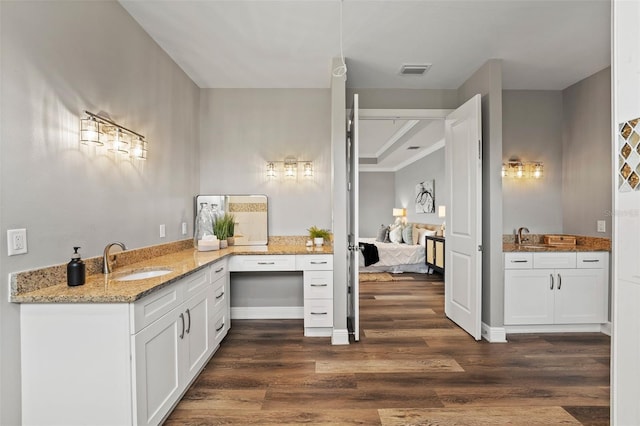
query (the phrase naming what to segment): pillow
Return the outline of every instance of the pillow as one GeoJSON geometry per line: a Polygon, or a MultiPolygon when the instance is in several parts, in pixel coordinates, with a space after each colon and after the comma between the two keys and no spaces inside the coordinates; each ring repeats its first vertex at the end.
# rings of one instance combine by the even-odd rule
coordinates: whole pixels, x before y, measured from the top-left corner
{"type": "Polygon", "coordinates": [[[414,245],[418,244],[419,238],[419,229],[417,225],[413,224],[412,227],[413,227],[412,238],[412,244],[414,245]]]}
{"type": "Polygon", "coordinates": [[[437,232],[434,230],[423,229],[419,229],[418,234],[418,243],[422,246],[424,247],[426,245],[425,236],[434,236],[437,232]]]}
{"type": "Polygon", "coordinates": [[[381,225],[381,227],[379,230],[377,234],[376,241],[379,242],[383,242],[388,239],[389,230],[389,226],[381,225]]]}
{"type": "Polygon", "coordinates": [[[402,229],[404,229],[400,226],[395,226],[397,227],[391,227],[389,234],[389,239],[391,243],[402,243],[402,229]]]}
{"type": "Polygon", "coordinates": [[[402,230],[402,238],[403,242],[410,245],[414,244],[413,241],[413,229],[414,229],[413,225],[406,225],[402,230]]]}

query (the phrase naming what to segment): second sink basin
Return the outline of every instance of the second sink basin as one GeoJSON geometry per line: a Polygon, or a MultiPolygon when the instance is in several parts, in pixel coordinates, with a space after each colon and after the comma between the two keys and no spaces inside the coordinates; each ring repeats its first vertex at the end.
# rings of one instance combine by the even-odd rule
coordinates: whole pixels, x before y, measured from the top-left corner
{"type": "Polygon", "coordinates": [[[152,269],[148,269],[137,271],[130,272],[126,273],[122,273],[122,275],[118,275],[113,278],[117,281],[130,281],[146,279],[162,276],[174,272],[170,269],[166,268],[156,268],[152,269]]]}

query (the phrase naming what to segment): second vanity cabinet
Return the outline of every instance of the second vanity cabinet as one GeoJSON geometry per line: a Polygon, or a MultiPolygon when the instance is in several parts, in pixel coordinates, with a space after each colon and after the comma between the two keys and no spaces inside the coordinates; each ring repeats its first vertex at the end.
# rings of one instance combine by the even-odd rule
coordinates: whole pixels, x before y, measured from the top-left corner
{"type": "Polygon", "coordinates": [[[608,304],[608,252],[542,252],[538,253],[524,252],[504,253],[505,274],[504,311],[504,325],[542,325],[565,324],[598,324],[607,322],[608,304]]]}
{"type": "Polygon", "coordinates": [[[228,268],[226,259],[222,259],[132,303],[66,304],[25,304],[21,306],[23,370],[23,425],[63,424],[68,425],[159,425],[215,351],[229,328],[228,268]]]}

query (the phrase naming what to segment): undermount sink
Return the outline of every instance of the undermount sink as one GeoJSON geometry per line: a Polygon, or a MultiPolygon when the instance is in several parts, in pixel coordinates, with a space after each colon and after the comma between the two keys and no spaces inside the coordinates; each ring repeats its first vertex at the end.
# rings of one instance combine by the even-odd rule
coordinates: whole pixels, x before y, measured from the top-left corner
{"type": "Polygon", "coordinates": [[[166,268],[157,268],[153,269],[148,269],[126,273],[122,273],[122,275],[117,275],[113,280],[120,281],[130,281],[146,279],[162,276],[174,272],[170,269],[166,268]]]}

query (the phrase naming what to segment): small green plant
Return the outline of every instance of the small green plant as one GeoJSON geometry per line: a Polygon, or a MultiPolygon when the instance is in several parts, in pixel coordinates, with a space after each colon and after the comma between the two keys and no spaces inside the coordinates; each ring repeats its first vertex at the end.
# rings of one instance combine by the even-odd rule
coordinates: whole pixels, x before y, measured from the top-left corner
{"type": "Polygon", "coordinates": [[[322,229],[315,226],[313,226],[308,229],[310,239],[311,238],[323,238],[326,240],[330,239],[330,231],[326,229],[322,229]]]}
{"type": "Polygon", "coordinates": [[[217,218],[214,223],[214,234],[221,240],[225,240],[230,237],[234,235],[235,218],[231,213],[226,213],[222,216],[217,218]]]}

